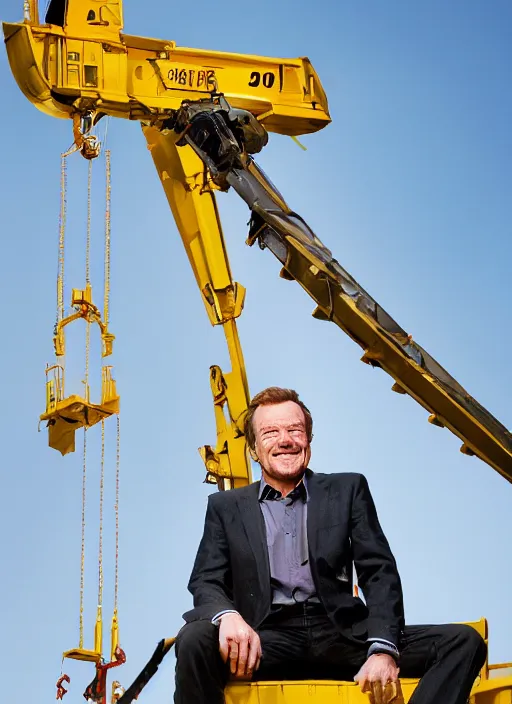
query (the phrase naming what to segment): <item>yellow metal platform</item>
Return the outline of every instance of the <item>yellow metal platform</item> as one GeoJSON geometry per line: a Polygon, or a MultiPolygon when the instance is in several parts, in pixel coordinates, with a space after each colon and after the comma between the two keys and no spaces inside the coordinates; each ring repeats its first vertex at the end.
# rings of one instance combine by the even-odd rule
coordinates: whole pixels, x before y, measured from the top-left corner
{"type": "MultiPolygon", "coordinates": [[[[362,693],[358,685],[352,682],[330,681],[325,681],[267,682],[252,683],[248,685],[244,683],[234,683],[229,685],[226,691],[226,704],[311,704],[318,702],[325,704],[369,704],[369,696],[362,693]]],[[[409,700],[419,680],[401,680],[405,702],[409,700]]]]}
{"type": "MultiPolygon", "coordinates": [[[[318,704],[369,704],[369,696],[362,693],[357,683],[334,681],[307,681],[305,682],[270,682],[230,684],[226,690],[226,704],[318,704]]],[[[510,678],[499,678],[487,680],[481,680],[473,689],[469,704],[512,704],[512,692],[510,688],[510,678]]],[[[409,701],[418,683],[417,679],[402,679],[401,684],[405,702],[409,701]]]]}
{"type": "Polygon", "coordinates": [[[114,414],[119,413],[119,397],[115,396],[101,404],[93,404],[78,395],[72,395],[54,404],[52,409],[47,411],[40,416],[40,421],[48,421],[49,441],[49,446],[60,451],[62,455],[75,451],[75,431],[82,427],[89,427],[114,414]]]}
{"type": "MultiPolygon", "coordinates": [[[[250,683],[242,682],[231,682],[226,689],[226,704],[317,704],[370,704],[368,694],[363,694],[357,684],[353,682],[321,680],[309,680],[307,681],[265,682],[250,683]]],[[[512,664],[490,665],[486,662],[473,689],[469,704],[512,704],[512,691],[510,687],[512,668],[512,664]]],[[[418,679],[409,679],[405,678],[400,680],[404,703],[409,701],[419,681],[418,679]]],[[[482,637],[487,644],[488,638],[487,620],[483,618],[475,622],[468,622],[482,637]]],[[[402,704],[402,700],[396,699],[397,704],[402,704]]]]}
{"type": "Polygon", "coordinates": [[[93,662],[97,663],[101,660],[102,656],[101,652],[94,651],[81,648],[76,648],[63,652],[63,658],[67,658],[72,659],[89,662],[93,662]]]}

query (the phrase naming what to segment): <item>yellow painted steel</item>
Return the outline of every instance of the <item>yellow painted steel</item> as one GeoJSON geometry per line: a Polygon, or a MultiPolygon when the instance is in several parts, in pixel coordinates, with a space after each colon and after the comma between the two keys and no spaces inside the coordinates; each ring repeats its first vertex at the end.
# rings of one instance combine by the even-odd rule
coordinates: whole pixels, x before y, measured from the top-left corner
{"type": "Polygon", "coordinates": [[[53,116],[67,118],[77,111],[97,110],[113,116],[155,122],[169,117],[171,111],[179,108],[183,100],[198,100],[214,88],[223,92],[234,107],[247,109],[257,115],[267,130],[284,134],[297,135],[316,131],[330,122],[326,97],[318,77],[307,58],[281,59],[178,47],[174,41],[152,39],[122,34],[122,0],[68,0],[62,26],[39,24],[36,9],[32,7],[30,20],[22,24],[4,24],[4,31],[11,68],[20,88],[31,102],[42,111],[53,116]]]}
{"type": "Polygon", "coordinates": [[[210,369],[210,381],[213,399],[217,431],[217,442],[215,448],[207,445],[199,449],[207,470],[207,481],[217,482],[222,489],[234,488],[251,482],[251,474],[243,430],[243,416],[249,402],[249,392],[243,356],[235,320],[242,312],[245,294],[244,287],[233,281],[212,185],[205,177],[203,163],[191,149],[177,148],[176,143],[177,135],[173,132],[163,133],[157,129],[145,126],[143,131],[190,261],[210,322],[223,327],[232,367],[231,372],[224,372],[215,364],[210,369]]]}
{"type": "MultiPolygon", "coordinates": [[[[3,25],[10,66],[23,94],[40,110],[55,117],[73,118],[76,138],[79,122],[86,113],[97,119],[103,114],[140,121],[195,276],[211,324],[223,326],[230,356],[232,371],[224,373],[216,364],[209,369],[217,429],[217,446],[199,448],[207,469],[207,481],[217,482],[222,490],[244,485],[252,478],[242,430],[242,419],[250,396],[236,324],[243,307],[245,288],[233,281],[215,201],[214,187],[202,163],[189,147],[176,148],[176,135],[161,128],[184,100],[200,100],[215,90],[223,93],[232,107],[250,110],[268,131],[294,136],[317,131],[330,123],[327,99],[317,75],[307,58],[279,59],[178,47],[175,42],[123,34],[122,0],[73,0],[49,4],[63,8],[48,25],[39,22],[37,0],[26,0],[24,23],[3,25]]],[[[291,241],[283,276],[296,279],[317,302],[316,317],[332,320],[365,348],[364,362],[376,361],[397,380],[393,390],[408,393],[429,410],[431,422],[447,426],[463,440],[463,449],[475,453],[510,479],[510,457],[488,437],[475,419],[460,413],[433,380],[411,360],[399,354],[379,328],[362,315],[350,299],[339,295],[333,300],[326,267],[295,240],[291,241]]],[[[369,701],[354,683],[309,681],[229,684],[226,693],[227,704],[356,704],[369,701]]],[[[470,704],[512,704],[512,676],[504,664],[485,666],[472,694],[470,704]]],[[[74,412],[72,407],[58,406],[64,402],[64,369],[58,364],[48,368],[47,413],[74,412]]],[[[79,408],[76,415],[98,413],[98,422],[105,402],[112,403],[112,413],[118,413],[116,386],[106,366],[104,376],[106,395],[96,407],[87,398],[73,397],[79,408]]],[[[65,652],[65,656],[96,660],[101,636],[96,627],[94,651],[81,648],[65,652]]],[[[409,699],[418,681],[402,680],[405,702],[409,699]]],[[[112,622],[112,651],[117,640],[117,609],[112,622]]],[[[484,620],[472,625],[488,638],[484,620]]],[[[55,338],[58,347],[65,324],[63,320],[55,338]]]]}
{"type": "MultiPolygon", "coordinates": [[[[75,394],[65,397],[65,376],[64,365],[54,364],[46,368],[46,409],[39,419],[48,423],[49,445],[64,455],[75,450],[75,433],[79,428],[92,426],[113,414],[119,413],[120,402],[111,366],[102,366],[101,402],[97,404],[91,402],[89,394],[89,385],[86,381],[84,397],[75,394]]],[[[64,329],[70,322],[83,318],[88,326],[92,321],[100,326],[103,344],[103,356],[110,355],[114,338],[102,321],[99,311],[92,302],[92,291],[89,283],[83,291],[73,290],[72,305],[79,307],[78,311],[57,323],[54,339],[56,358],[65,356],[65,344],[64,329]]]]}
{"type": "Polygon", "coordinates": [[[101,650],[89,650],[82,648],[75,648],[63,652],[63,658],[73,659],[81,661],[90,662],[94,662],[96,663],[100,661],[102,657],[101,650]]]}
{"type": "MultiPolygon", "coordinates": [[[[362,693],[356,683],[339,681],[309,681],[241,683],[230,683],[226,689],[226,704],[368,704],[368,695],[362,693]]],[[[469,704],[512,704],[512,677],[503,671],[509,664],[489,667],[486,662],[472,690],[469,704]],[[495,671],[498,677],[490,677],[495,671]],[[499,676],[503,672],[505,676],[499,676]]],[[[419,681],[418,679],[404,679],[400,680],[403,699],[399,696],[392,700],[397,704],[409,701],[419,681]]],[[[484,618],[479,621],[467,623],[480,633],[486,642],[488,638],[487,623],[484,618]]]]}
{"type": "Polygon", "coordinates": [[[81,318],[90,323],[95,323],[99,325],[103,345],[102,356],[104,357],[112,354],[115,336],[109,332],[106,323],[102,322],[100,310],[92,303],[92,288],[89,282],[84,290],[74,289],[72,291],[71,304],[77,311],[73,314],[64,318],[57,323],[54,340],[55,353],[57,357],[65,355],[65,343],[64,328],[70,323],[81,318]]]}
{"type": "Polygon", "coordinates": [[[74,648],[63,652],[63,658],[72,659],[89,662],[100,662],[102,658],[103,646],[103,632],[102,609],[101,605],[98,605],[94,631],[94,649],[92,650],[86,649],[82,647],[83,643],[83,636],[82,631],[80,637],[80,644],[78,648],[74,648]]]}
{"type": "MultiPolygon", "coordinates": [[[[368,704],[369,699],[368,695],[362,693],[356,683],[331,681],[309,681],[305,682],[266,682],[246,684],[230,684],[226,691],[226,704],[368,704]]],[[[511,677],[479,681],[473,689],[468,704],[511,704],[512,700],[511,691],[511,677]]],[[[403,698],[393,700],[395,704],[410,701],[419,680],[403,679],[401,683],[403,698]]]]}

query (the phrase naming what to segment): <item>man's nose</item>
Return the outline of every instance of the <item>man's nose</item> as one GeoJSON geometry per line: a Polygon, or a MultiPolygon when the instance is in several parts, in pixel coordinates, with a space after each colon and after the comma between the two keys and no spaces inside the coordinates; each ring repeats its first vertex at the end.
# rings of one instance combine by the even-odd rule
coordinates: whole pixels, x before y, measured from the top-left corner
{"type": "Polygon", "coordinates": [[[285,429],[282,429],[279,434],[278,441],[279,445],[282,446],[288,446],[293,444],[293,439],[289,431],[285,429]]]}

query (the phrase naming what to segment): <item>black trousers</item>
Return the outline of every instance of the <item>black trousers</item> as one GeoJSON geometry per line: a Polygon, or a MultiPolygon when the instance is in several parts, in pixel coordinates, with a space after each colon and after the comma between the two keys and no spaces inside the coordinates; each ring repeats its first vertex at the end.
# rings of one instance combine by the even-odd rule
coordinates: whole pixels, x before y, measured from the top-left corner
{"type": "MultiPolygon", "coordinates": [[[[318,609],[304,609],[303,615],[287,614],[285,609],[280,613],[272,615],[264,622],[258,631],[261,640],[262,656],[259,670],[255,673],[254,680],[284,680],[329,679],[352,681],[354,676],[366,660],[368,647],[366,643],[357,644],[344,639],[325,613],[319,613],[318,609]]],[[[474,681],[485,661],[486,646],[479,634],[470,626],[450,624],[434,626],[409,626],[405,628],[401,646],[400,677],[422,678],[411,699],[409,704],[466,704],[474,681]]],[[[176,646],[176,686],[174,698],[175,704],[224,704],[224,690],[230,671],[219,655],[218,628],[205,619],[186,624],[178,635],[176,646]]]]}

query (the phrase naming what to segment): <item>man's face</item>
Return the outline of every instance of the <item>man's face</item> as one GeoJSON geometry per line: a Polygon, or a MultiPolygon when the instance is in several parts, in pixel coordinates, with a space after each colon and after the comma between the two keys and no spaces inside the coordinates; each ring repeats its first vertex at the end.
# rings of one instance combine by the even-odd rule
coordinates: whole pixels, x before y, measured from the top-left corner
{"type": "Polygon", "coordinates": [[[273,405],[264,405],[257,408],[253,417],[253,425],[256,440],[255,445],[256,453],[264,474],[274,479],[284,481],[300,478],[307,467],[311,455],[310,444],[307,438],[305,416],[299,405],[292,401],[287,401],[273,405]]]}

